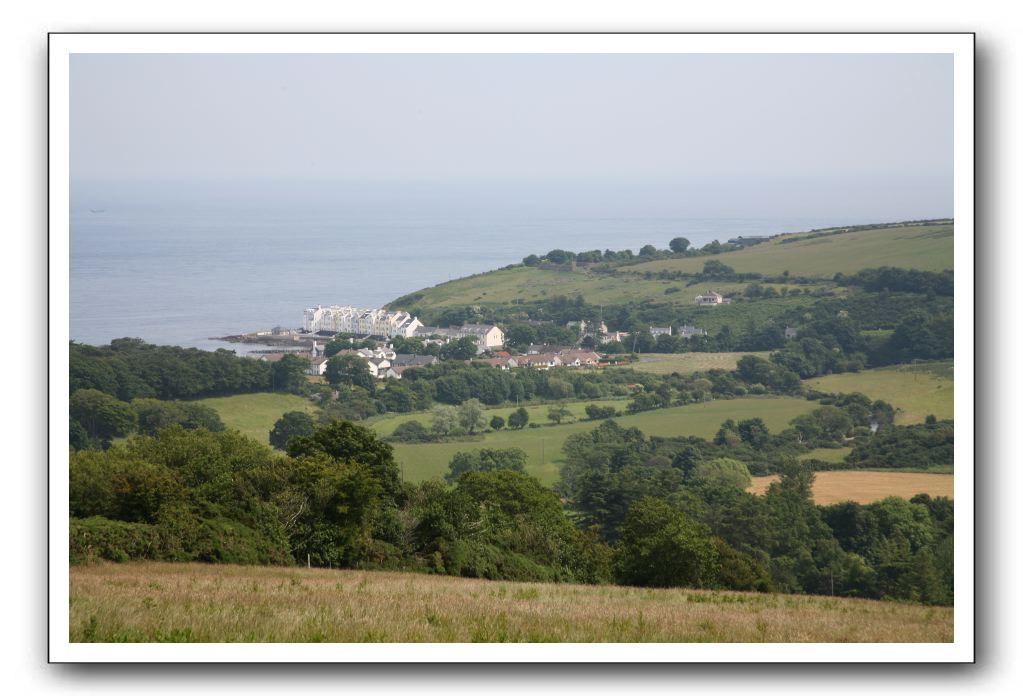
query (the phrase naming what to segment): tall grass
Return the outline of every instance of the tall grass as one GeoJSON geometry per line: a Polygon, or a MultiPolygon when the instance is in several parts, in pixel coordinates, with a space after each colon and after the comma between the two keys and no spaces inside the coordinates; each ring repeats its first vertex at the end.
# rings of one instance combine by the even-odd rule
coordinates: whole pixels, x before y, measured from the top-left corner
{"type": "Polygon", "coordinates": [[[140,563],[119,565],[109,564],[71,568],[70,605],[70,639],[75,642],[602,642],[947,642],[953,639],[952,609],[875,601],[791,595],[502,582],[413,574],[315,569],[140,563]]]}

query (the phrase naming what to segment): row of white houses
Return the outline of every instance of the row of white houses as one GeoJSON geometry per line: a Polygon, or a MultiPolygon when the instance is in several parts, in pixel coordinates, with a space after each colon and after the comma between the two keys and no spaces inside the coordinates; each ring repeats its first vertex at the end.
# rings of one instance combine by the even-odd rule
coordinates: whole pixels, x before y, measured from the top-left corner
{"type": "Polygon", "coordinates": [[[319,305],[304,310],[303,323],[303,330],[308,333],[315,333],[321,331],[359,335],[371,335],[392,338],[397,336],[412,337],[423,324],[417,318],[404,311],[391,312],[381,309],[362,309],[351,306],[332,305],[328,307],[319,305]]]}

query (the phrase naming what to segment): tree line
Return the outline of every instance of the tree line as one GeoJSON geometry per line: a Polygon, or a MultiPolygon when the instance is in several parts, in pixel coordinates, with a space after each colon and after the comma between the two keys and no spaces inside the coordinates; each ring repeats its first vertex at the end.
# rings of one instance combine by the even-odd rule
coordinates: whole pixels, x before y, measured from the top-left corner
{"type": "Polygon", "coordinates": [[[744,492],[749,474],[737,460],[677,457],[679,466],[640,432],[606,421],[591,433],[574,436],[565,444],[566,466],[556,493],[522,471],[522,453],[495,450],[456,454],[446,483],[437,480],[414,484],[403,482],[390,446],[369,430],[342,420],[288,440],[286,453],[278,453],[239,434],[171,426],[109,449],[72,452],[70,463],[71,561],[146,559],[406,570],[495,579],[697,587],[896,598],[937,604],[952,603],[951,562],[952,502],[920,496],[909,501],[892,498],[869,505],[814,506],[809,496],[813,473],[793,462],[763,497],[744,492]]]}

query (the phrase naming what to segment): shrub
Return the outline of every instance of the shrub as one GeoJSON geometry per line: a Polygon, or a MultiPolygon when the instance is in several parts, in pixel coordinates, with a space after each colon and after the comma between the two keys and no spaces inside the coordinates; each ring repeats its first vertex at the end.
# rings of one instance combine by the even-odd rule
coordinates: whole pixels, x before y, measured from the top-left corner
{"type": "Polygon", "coordinates": [[[416,420],[411,420],[400,424],[396,427],[391,436],[391,439],[400,442],[428,442],[434,439],[434,437],[430,430],[420,422],[416,420]]]}
{"type": "Polygon", "coordinates": [[[163,543],[158,529],[154,525],[116,521],[100,517],[91,517],[83,519],[71,518],[69,530],[69,560],[72,565],[90,563],[103,559],[118,562],[125,562],[132,559],[143,559],[160,560],[164,558],[163,543]]]}

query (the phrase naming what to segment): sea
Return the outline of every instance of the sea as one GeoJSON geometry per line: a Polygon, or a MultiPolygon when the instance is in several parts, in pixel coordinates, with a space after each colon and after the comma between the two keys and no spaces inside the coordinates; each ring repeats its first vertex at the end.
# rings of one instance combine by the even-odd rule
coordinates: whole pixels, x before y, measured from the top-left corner
{"type": "Polygon", "coordinates": [[[828,218],[748,219],[734,218],[613,218],[577,216],[534,216],[527,212],[446,216],[439,212],[326,210],[225,208],[196,210],[137,206],[129,208],[72,209],[70,220],[70,339],[99,346],[119,337],[139,337],[150,343],[207,349],[228,348],[243,353],[261,347],[223,343],[217,337],[280,327],[300,328],[304,308],[318,304],[345,304],[375,308],[410,292],[442,282],[520,262],[524,256],[559,248],[573,251],[638,248],[647,244],[666,249],[671,238],[683,236],[696,246],[741,235],[769,235],[838,225],[859,224],[875,220],[828,218]]]}

